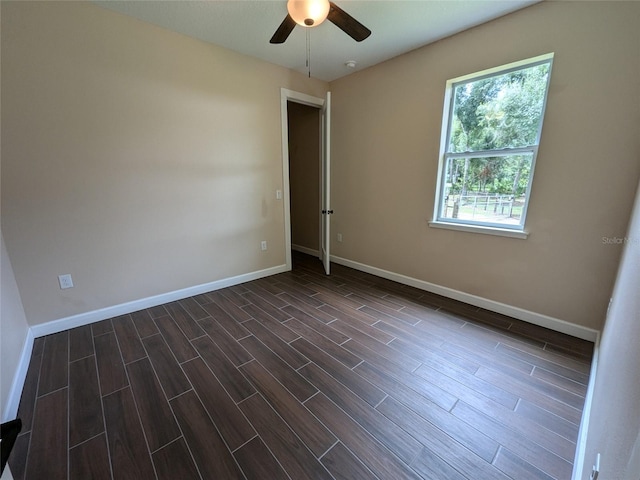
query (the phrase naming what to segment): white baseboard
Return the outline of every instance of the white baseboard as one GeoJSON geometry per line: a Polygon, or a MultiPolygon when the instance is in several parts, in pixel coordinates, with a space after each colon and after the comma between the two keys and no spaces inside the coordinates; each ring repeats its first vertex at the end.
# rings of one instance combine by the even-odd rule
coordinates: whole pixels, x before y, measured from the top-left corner
{"type": "Polygon", "coordinates": [[[2,419],[3,423],[16,417],[19,404],[33,348],[34,339],[43,336],[57,333],[62,331],[159,305],[239,284],[284,272],[288,270],[286,265],[278,266],[223,279],[191,287],[121,304],[63,318],[36,325],[29,328],[21,354],[20,359],[8,397],[6,406],[2,419]]]}
{"type": "Polygon", "coordinates": [[[2,423],[12,420],[16,418],[20,400],[26,377],[33,348],[34,338],[32,331],[28,329],[19,360],[7,398],[4,412],[2,414],[2,423]]]}
{"type": "Polygon", "coordinates": [[[586,340],[595,342],[598,336],[598,331],[562,320],[481,297],[453,289],[385,270],[336,256],[331,256],[331,261],[336,263],[400,283],[476,306],[530,323],[586,340]]]}
{"type": "Polygon", "coordinates": [[[126,314],[208,292],[288,271],[285,264],[275,267],[227,278],[150,297],[92,311],[32,326],[31,330],[34,338],[59,332],[69,329],[126,314]]]}
{"type": "MultiPolygon", "coordinates": [[[[286,264],[266,269],[162,294],[64,318],[33,326],[28,331],[3,415],[2,422],[15,418],[28,368],[35,338],[63,331],[69,329],[159,305],[287,271],[286,264]]],[[[522,309],[403,275],[395,273],[339,257],[331,256],[333,262],[384,278],[503,314],[534,324],[590,341],[597,342],[599,335],[598,331],[577,325],[558,319],[522,309]]],[[[586,424],[581,426],[580,431],[586,435],[586,424]]],[[[596,377],[592,367],[590,382],[596,377]]],[[[591,403],[585,403],[585,412],[589,412],[587,408],[591,403]]],[[[597,358],[594,353],[594,365],[597,358]]]]}
{"type": "Polygon", "coordinates": [[[590,369],[589,380],[585,397],[579,429],[573,466],[572,480],[582,480],[584,472],[584,468],[586,453],[587,438],[591,411],[594,390],[595,386],[598,363],[599,356],[600,336],[600,332],[598,332],[597,337],[595,341],[593,355],[590,369]]]}
{"type": "Polygon", "coordinates": [[[295,251],[299,251],[299,252],[314,256],[315,257],[320,257],[319,250],[315,250],[310,248],[298,245],[292,244],[291,248],[295,251]]]}

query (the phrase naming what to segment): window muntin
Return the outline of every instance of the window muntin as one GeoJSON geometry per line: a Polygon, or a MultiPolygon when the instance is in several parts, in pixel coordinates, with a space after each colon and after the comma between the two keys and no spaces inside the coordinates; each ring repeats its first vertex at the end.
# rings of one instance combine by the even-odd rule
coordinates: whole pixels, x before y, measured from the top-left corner
{"type": "Polygon", "coordinates": [[[443,136],[435,215],[436,222],[462,224],[473,226],[504,228],[523,231],[544,113],[553,53],[447,82],[447,98],[443,123],[443,136]]]}

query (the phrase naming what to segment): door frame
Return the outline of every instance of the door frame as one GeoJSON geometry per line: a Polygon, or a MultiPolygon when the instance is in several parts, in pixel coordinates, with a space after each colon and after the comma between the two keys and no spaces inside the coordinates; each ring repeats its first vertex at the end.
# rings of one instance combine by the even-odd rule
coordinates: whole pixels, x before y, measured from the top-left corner
{"type": "MultiPolygon", "coordinates": [[[[289,145],[288,118],[287,104],[289,101],[317,108],[322,112],[326,102],[324,98],[316,97],[310,95],[284,88],[281,88],[281,121],[282,143],[282,161],[283,183],[284,217],[285,249],[285,262],[287,270],[291,270],[292,266],[292,258],[291,249],[292,245],[291,234],[291,218],[289,164],[289,145]]],[[[324,141],[322,137],[322,131],[319,132],[322,150],[324,141]]],[[[320,160],[324,169],[325,158],[320,156],[320,160]]]]}
{"type": "Polygon", "coordinates": [[[331,127],[331,93],[329,90],[326,94],[325,104],[321,111],[321,136],[320,140],[321,146],[321,204],[322,214],[320,218],[320,257],[326,274],[330,275],[330,247],[331,239],[330,228],[331,224],[330,220],[333,212],[331,208],[330,193],[330,173],[331,157],[330,153],[331,137],[330,131],[331,127]]]}

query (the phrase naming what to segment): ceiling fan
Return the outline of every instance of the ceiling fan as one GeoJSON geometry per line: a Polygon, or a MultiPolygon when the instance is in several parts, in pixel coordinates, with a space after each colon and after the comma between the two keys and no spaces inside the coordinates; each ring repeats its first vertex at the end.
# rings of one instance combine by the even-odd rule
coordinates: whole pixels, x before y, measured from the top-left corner
{"type": "Polygon", "coordinates": [[[270,40],[271,44],[279,44],[284,43],[296,25],[297,24],[306,27],[313,27],[318,25],[327,19],[333,23],[359,43],[371,35],[371,31],[347,13],[332,2],[328,0],[288,0],[287,5],[288,14],[287,15],[270,40]]]}

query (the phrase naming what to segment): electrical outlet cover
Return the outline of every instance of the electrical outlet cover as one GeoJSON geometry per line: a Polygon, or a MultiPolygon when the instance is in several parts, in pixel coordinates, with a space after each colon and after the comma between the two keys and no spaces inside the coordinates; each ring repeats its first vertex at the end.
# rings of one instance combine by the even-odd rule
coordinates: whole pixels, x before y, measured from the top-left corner
{"type": "Polygon", "coordinates": [[[60,288],[63,289],[73,288],[74,287],[72,278],[70,274],[65,274],[63,275],[59,275],[58,277],[60,288]]]}

